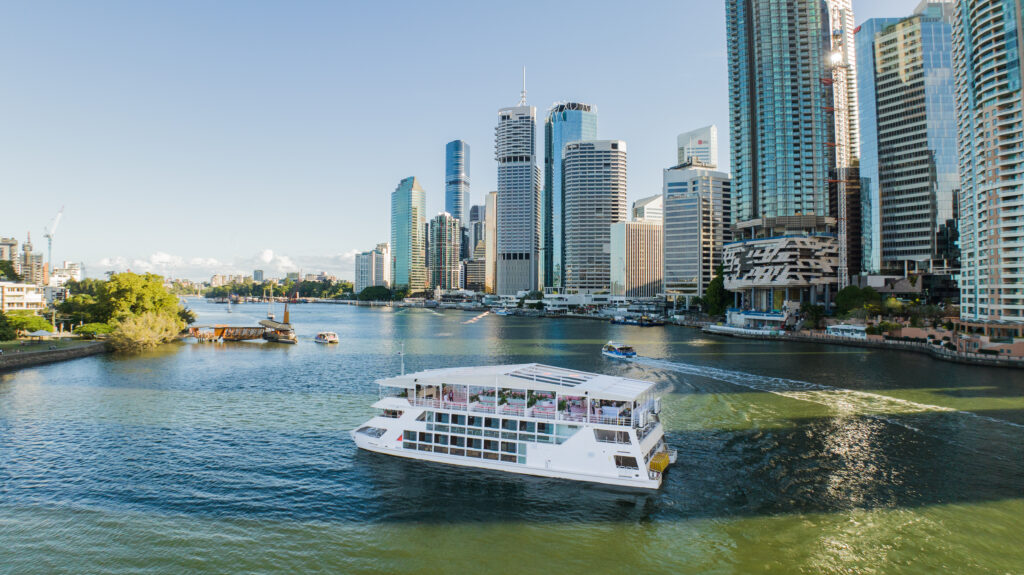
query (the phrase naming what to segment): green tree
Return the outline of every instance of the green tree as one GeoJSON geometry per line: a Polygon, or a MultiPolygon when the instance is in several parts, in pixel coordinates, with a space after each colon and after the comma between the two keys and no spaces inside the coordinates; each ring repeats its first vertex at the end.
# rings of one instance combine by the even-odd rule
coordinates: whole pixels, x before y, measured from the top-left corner
{"type": "Polygon", "coordinates": [[[170,315],[177,318],[181,306],[177,298],[163,287],[163,277],[153,274],[137,274],[126,272],[111,275],[110,279],[98,290],[95,320],[102,322],[118,321],[133,316],[151,312],[170,315]]]}
{"type": "Polygon", "coordinates": [[[729,298],[731,294],[724,286],[724,270],[722,265],[719,265],[716,270],[715,275],[709,284],[702,302],[705,311],[710,315],[717,316],[724,315],[728,307],[729,298]]]}
{"type": "Polygon", "coordinates": [[[43,317],[35,315],[11,314],[7,316],[7,321],[10,326],[16,330],[22,332],[29,333],[41,330],[54,332],[55,329],[53,325],[43,317]]]}
{"type": "Polygon", "coordinates": [[[73,295],[57,305],[57,311],[66,319],[74,323],[91,323],[95,321],[94,315],[97,310],[97,301],[95,297],[85,293],[73,295]]]}
{"type": "Polygon", "coordinates": [[[6,281],[17,282],[21,282],[21,277],[14,271],[13,262],[6,260],[0,260],[0,279],[5,279],[6,281]]]}
{"type": "Polygon", "coordinates": [[[83,278],[81,281],[69,280],[65,285],[71,295],[84,294],[96,296],[101,288],[106,282],[102,280],[86,278],[83,278]]]}
{"type": "Polygon", "coordinates": [[[127,352],[138,352],[173,340],[185,325],[176,316],[171,314],[149,311],[140,314],[127,316],[118,322],[110,338],[111,345],[118,351],[127,352]]]}
{"type": "Polygon", "coordinates": [[[370,286],[361,291],[358,295],[358,299],[362,301],[384,301],[392,299],[392,292],[387,287],[381,286],[370,286]]]}
{"type": "Polygon", "coordinates": [[[115,328],[109,324],[103,323],[87,323],[74,328],[73,333],[77,335],[80,335],[88,339],[92,339],[99,334],[108,334],[114,331],[115,328]]]}
{"type": "Polygon", "coordinates": [[[409,287],[404,285],[402,286],[398,286],[392,293],[392,297],[394,301],[400,301],[407,297],[409,293],[409,287]]]}
{"type": "Polygon", "coordinates": [[[803,316],[805,326],[810,328],[815,329],[820,327],[825,316],[826,311],[824,306],[820,305],[813,305],[809,303],[803,303],[800,309],[803,316]]]}
{"type": "Polygon", "coordinates": [[[11,326],[6,315],[0,312],[0,341],[12,341],[17,339],[17,333],[14,327],[11,326]]]}
{"type": "Polygon", "coordinates": [[[863,307],[864,303],[864,295],[860,287],[853,285],[849,285],[841,290],[836,294],[835,301],[837,309],[837,313],[841,315],[845,315],[854,310],[863,307]]]}

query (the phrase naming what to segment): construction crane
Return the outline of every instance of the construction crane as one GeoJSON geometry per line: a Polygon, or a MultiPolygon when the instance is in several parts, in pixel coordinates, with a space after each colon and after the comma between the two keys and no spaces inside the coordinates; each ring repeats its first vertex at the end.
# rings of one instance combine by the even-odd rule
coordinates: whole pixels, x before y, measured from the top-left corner
{"type": "Polygon", "coordinates": [[[50,266],[51,274],[53,269],[52,250],[52,242],[63,213],[64,208],[63,205],[56,215],[45,228],[44,238],[46,238],[48,243],[48,262],[50,266]]]}

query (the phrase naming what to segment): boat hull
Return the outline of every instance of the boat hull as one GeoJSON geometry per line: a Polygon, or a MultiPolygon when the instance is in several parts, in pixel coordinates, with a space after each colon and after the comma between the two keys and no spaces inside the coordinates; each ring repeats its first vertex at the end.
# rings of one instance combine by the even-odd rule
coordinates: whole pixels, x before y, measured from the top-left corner
{"type": "Polygon", "coordinates": [[[621,354],[614,352],[606,351],[602,351],[602,355],[614,359],[619,359],[626,360],[631,359],[635,357],[635,353],[633,354],[621,354]]]}
{"type": "Polygon", "coordinates": [[[562,470],[531,467],[497,461],[478,459],[467,459],[463,457],[426,452],[406,450],[399,446],[389,446],[386,442],[358,433],[353,430],[350,434],[357,447],[367,451],[410,459],[435,462],[469,468],[476,468],[542,477],[653,490],[660,489],[662,479],[642,479],[643,472],[638,472],[639,477],[622,477],[618,478],[578,473],[562,470]]]}

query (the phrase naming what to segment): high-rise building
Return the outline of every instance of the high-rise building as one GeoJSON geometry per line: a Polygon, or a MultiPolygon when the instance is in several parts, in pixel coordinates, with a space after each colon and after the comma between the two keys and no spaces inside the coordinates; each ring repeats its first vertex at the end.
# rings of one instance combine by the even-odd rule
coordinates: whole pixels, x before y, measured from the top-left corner
{"type": "Polygon", "coordinates": [[[540,213],[539,173],[535,158],[536,128],[536,108],[526,105],[525,91],[517,107],[504,108],[499,111],[499,122],[495,129],[495,158],[497,162],[497,294],[514,295],[521,291],[537,290],[539,283],[540,213]]]}
{"type": "Polygon", "coordinates": [[[677,135],[677,164],[685,164],[693,158],[704,164],[713,167],[718,167],[718,149],[717,126],[711,125],[677,135]]]}
{"type": "Polygon", "coordinates": [[[620,140],[570,142],[565,145],[562,162],[564,203],[564,255],[564,287],[578,290],[601,291],[610,289],[610,225],[627,219],[627,166],[626,143],[620,140]]]}
{"type": "MultiPolygon", "coordinates": [[[[871,45],[871,58],[860,62],[859,75],[873,90],[861,90],[862,109],[869,108],[871,113],[862,117],[862,182],[865,163],[878,171],[871,176],[875,185],[870,191],[877,196],[880,269],[902,271],[912,261],[914,269],[931,269],[933,260],[944,269],[955,264],[956,255],[940,242],[940,235],[955,227],[953,202],[959,186],[954,109],[955,93],[952,70],[952,21],[954,4],[950,0],[926,1],[919,5],[912,16],[879,27],[871,19],[856,32],[858,45],[871,45]],[[866,135],[874,136],[875,142],[867,143],[866,135]]],[[[873,215],[865,214],[865,220],[872,221],[873,215]]]]}
{"type": "Polygon", "coordinates": [[[611,224],[610,229],[610,270],[611,294],[630,297],[655,297],[662,292],[663,257],[663,247],[662,224],[658,221],[638,220],[611,224]]]}
{"type": "Polygon", "coordinates": [[[465,263],[465,277],[464,288],[471,291],[478,292],[486,292],[486,249],[482,239],[477,245],[473,253],[473,257],[465,263]]]}
{"type": "Polygon", "coordinates": [[[485,201],[484,234],[483,238],[485,249],[485,293],[496,293],[497,263],[497,235],[496,231],[497,219],[497,191],[492,191],[487,194],[485,201]]]}
{"type": "Polygon", "coordinates": [[[467,250],[464,246],[463,253],[467,253],[471,256],[477,244],[484,239],[486,214],[485,205],[474,205],[469,208],[467,227],[466,240],[471,247],[467,250]]]}
{"type": "Polygon", "coordinates": [[[355,255],[355,271],[354,292],[358,294],[368,287],[380,286],[388,287],[390,281],[389,277],[390,255],[389,244],[385,242],[377,245],[375,249],[355,255]]]}
{"type": "Polygon", "coordinates": [[[470,147],[464,140],[455,140],[447,143],[446,148],[445,180],[446,184],[445,193],[445,208],[447,212],[464,223],[467,219],[470,202],[470,147]]]}
{"type": "Polygon", "coordinates": [[[375,265],[372,285],[377,286],[391,287],[391,262],[392,264],[390,245],[388,242],[377,243],[374,251],[378,254],[377,256],[379,265],[375,265]]]}
{"type": "Polygon", "coordinates": [[[787,303],[829,301],[836,288],[848,283],[851,270],[859,272],[860,224],[857,214],[860,204],[856,168],[859,149],[856,94],[856,56],[853,50],[853,15],[849,0],[794,2],[790,0],[726,0],[728,43],[733,219],[738,242],[725,246],[726,289],[741,292],[743,306],[758,311],[780,310],[787,303]]]}
{"type": "Polygon", "coordinates": [[[544,179],[542,197],[542,243],[541,256],[542,282],[544,287],[559,287],[563,286],[564,248],[564,191],[562,183],[562,159],[565,145],[574,141],[596,140],[598,119],[596,107],[583,103],[555,103],[548,111],[544,126],[544,179]]]}
{"type": "Polygon", "coordinates": [[[253,273],[253,281],[257,283],[262,283],[264,280],[264,270],[256,269],[253,273]]]}
{"type": "Polygon", "coordinates": [[[953,26],[953,56],[961,190],[959,204],[961,319],[989,324],[986,333],[992,335],[991,322],[1024,322],[1024,180],[1024,157],[1021,153],[1021,141],[1024,136],[1024,96],[1021,83],[1024,75],[1024,26],[1021,2],[1008,0],[960,0],[956,4],[953,26]]]}
{"type": "Polygon", "coordinates": [[[395,289],[406,288],[412,293],[427,288],[427,277],[425,257],[426,246],[425,231],[425,192],[415,177],[409,177],[402,180],[391,195],[391,284],[395,289]]]}
{"type": "Polygon", "coordinates": [[[447,212],[442,212],[430,221],[429,244],[429,259],[430,287],[445,290],[454,290],[460,288],[461,267],[461,228],[460,221],[447,212]]]}
{"type": "Polygon", "coordinates": [[[683,303],[687,308],[695,297],[703,297],[722,260],[724,246],[732,240],[731,182],[729,174],[715,170],[711,165],[694,160],[664,170],[663,177],[664,214],[663,218],[664,274],[665,293],[670,300],[683,303]]]}
{"type": "Polygon", "coordinates": [[[632,216],[634,220],[641,220],[661,223],[663,218],[663,193],[636,200],[633,204],[632,216]]]}
{"type": "Polygon", "coordinates": [[[17,271],[18,255],[18,241],[14,238],[6,238],[0,237],[0,260],[9,261],[15,264],[15,271],[17,271]]]}
{"type": "Polygon", "coordinates": [[[40,286],[48,284],[48,274],[45,267],[42,254],[33,253],[33,246],[29,232],[26,242],[22,244],[22,253],[18,272],[23,282],[40,286]]]}

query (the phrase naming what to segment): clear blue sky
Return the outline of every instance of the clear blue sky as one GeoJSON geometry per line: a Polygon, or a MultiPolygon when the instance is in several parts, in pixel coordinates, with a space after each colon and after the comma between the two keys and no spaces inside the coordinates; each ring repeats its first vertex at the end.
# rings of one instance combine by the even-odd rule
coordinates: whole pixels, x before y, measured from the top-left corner
{"type": "MultiPolygon", "coordinates": [[[[294,268],[352,276],[352,254],[389,240],[389,195],[401,178],[415,174],[428,192],[428,214],[443,210],[444,144],[460,137],[472,145],[472,200],[478,204],[495,185],[493,133],[498,108],[517,103],[523,66],[527,66],[529,101],[541,116],[554,101],[579,100],[598,106],[600,138],[626,140],[629,150],[629,201],[661,191],[661,170],[675,162],[675,134],[710,123],[719,125],[721,157],[728,157],[724,6],[716,0],[677,0],[661,2],[229,2],[5,2],[0,8],[0,233],[22,240],[31,229],[38,251],[44,251],[43,227],[62,205],[67,207],[54,244],[54,258],[85,262],[90,276],[126,267],[194,278],[261,267],[273,274],[294,268]]],[[[856,19],[910,14],[917,0],[855,0],[856,19]]]]}

